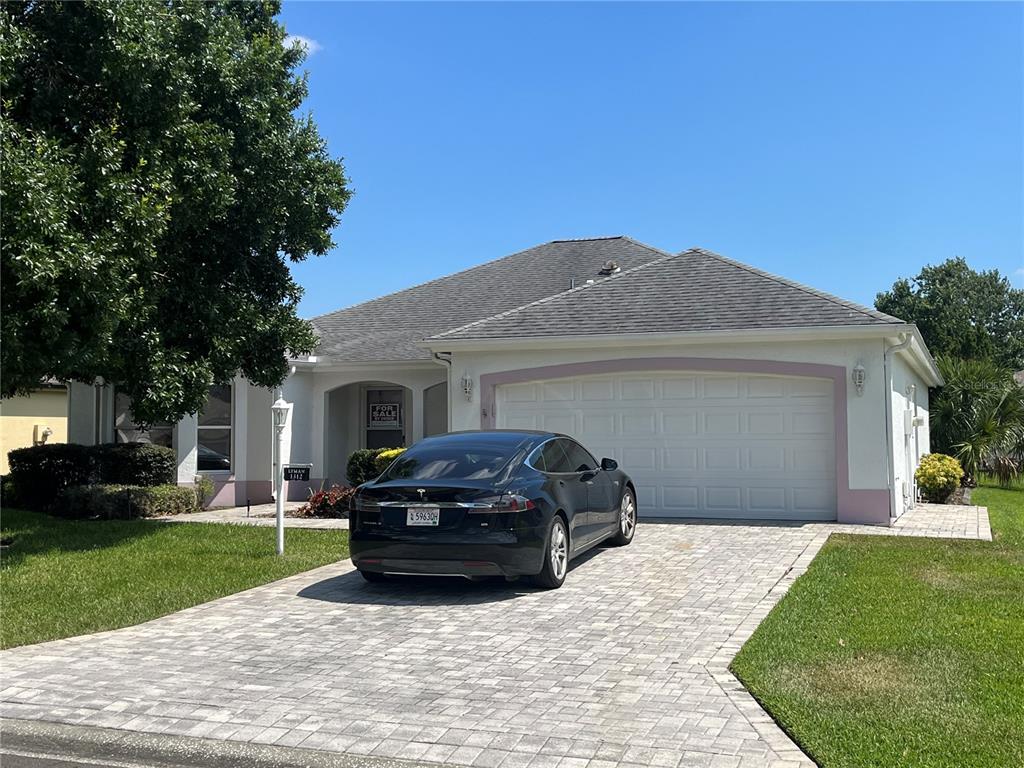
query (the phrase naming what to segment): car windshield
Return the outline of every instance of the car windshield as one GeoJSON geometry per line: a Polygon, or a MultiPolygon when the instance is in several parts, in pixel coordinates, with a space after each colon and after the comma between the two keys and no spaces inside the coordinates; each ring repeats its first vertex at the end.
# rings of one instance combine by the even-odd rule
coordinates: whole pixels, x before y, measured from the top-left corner
{"type": "Polygon", "coordinates": [[[399,457],[382,476],[380,480],[396,480],[400,479],[419,480],[447,479],[484,480],[496,478],[509,463],[517,452],[517,445],[508,445],[453,442],[425,444],[411,448],[399,457]]]}

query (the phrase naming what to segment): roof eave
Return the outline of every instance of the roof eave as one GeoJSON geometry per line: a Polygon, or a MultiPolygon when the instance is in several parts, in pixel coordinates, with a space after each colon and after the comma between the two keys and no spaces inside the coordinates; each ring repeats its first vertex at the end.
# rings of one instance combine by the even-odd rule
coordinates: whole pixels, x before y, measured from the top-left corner
{"type": "Polygon", "coordinates": [[[596,334],[553,336],[461,339],[433,337],[424,340],[418,344],[433,351],[483,351],[496,348],[564,348],[587,344],[628,341],[632,345],[655,345],[675,342],[692,344],[711,343],[722,341],[737,342],[745,340],[759,341],[782,340],[790,341],[857,338],[878,338],[916,331],[916,327],[909,324],[886,323],[882,324],[827,326],[807,326],[784,328],[644,333],[596,334]]]}

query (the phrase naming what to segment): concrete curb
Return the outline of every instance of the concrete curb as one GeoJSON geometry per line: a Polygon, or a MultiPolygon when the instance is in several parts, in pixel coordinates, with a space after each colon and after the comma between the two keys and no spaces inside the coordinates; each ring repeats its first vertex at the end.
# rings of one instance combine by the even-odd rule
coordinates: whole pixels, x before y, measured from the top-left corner
{"type": "Polygon", "coordinates": [[[437,768],[438,763],[326,752],[300,748],[179,736],[144,733],[124,730],[2,718],[0,722],[0,755],[71,760],[131,767],[166,768],[202,767],[207,768],[236,768],[242,764],[250,768],[437,768]]]}

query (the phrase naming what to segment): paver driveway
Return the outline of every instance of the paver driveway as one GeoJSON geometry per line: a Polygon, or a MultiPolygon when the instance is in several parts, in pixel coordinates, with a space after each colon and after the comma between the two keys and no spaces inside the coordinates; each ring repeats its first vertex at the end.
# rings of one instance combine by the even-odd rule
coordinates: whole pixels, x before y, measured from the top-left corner
{"type": "Polygon", "coordinates": [[[383,585],[366,585],[346,561],[126,629],[2,652],[2,716],[250,741],[477,766],[604,766],[612,764],[758,766],[806,759],[727,672],[725,665],[837,525],[646,524],[629,548],[597,550],[575,564],[563,589],[548,593],[518,584],[406,579],[383,585]]]}

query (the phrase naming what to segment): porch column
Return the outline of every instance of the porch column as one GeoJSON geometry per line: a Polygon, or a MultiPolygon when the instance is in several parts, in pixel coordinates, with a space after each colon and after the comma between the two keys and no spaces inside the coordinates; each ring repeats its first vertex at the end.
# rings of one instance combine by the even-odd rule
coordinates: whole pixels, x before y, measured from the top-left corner
{"type": "Polygon", "coordinates": [[[326,426],[329,415],[328,410],[328,394],[314,386],[312,397],[312,421],[310,438],[311,446],[311,460],[312,466],[310,476],[318,478],[327,478],[327,467],[325,466],[327,430],[326,426]]]}
{"type": "Polygon", "coordinates": [[[197,415],[193,414],[183,418],[175,427],[175,442],[177,457],[177,481],[179,485],[193,485],[197,472],[197,437],[198,433],[197,426],[198,421],[197,415]]]}
{"type": "Polygon", "coordinates": [[[411,445],[424,438],[424,417],[426,412],[425,395],[425,388],[418,386],[410,386],[413,404],[411,417],[412,421],[412,440],[407,444],[411,445]]]}

